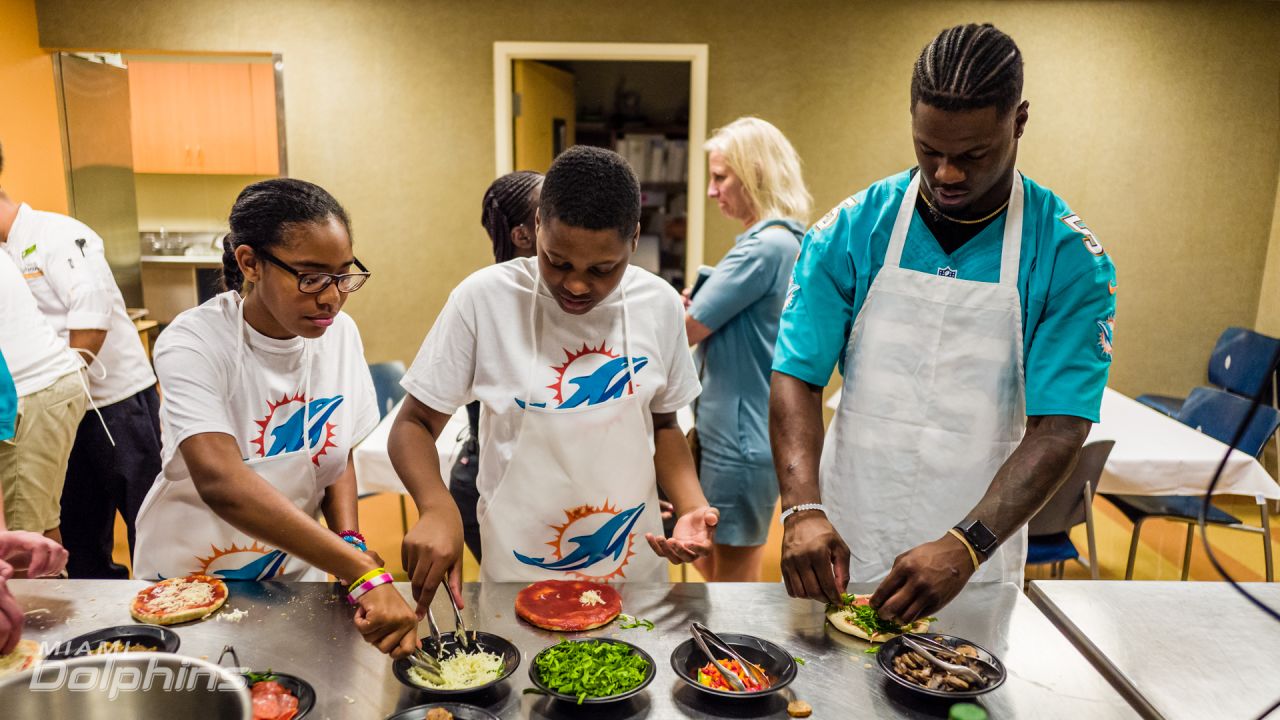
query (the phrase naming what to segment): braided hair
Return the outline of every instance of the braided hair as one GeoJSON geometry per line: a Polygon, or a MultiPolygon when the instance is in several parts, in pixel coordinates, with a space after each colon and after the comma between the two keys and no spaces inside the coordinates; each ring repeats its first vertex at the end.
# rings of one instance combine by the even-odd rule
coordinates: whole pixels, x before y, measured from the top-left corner
{"type": "Polygon", "coordinates": [[[324,223],[335,217],[344,227],[350,237],[351,225],[345,209],[327,191],[315,184],[291,178],[279,178],[257,182],[246,187],[239,195],[231,211],[229,221],[231,231],[223,238],[223,284],[225,289],[239,291],[242,295],[248,292],[243,273],[235,256],[235,249],[244,245],[256,250],[279,246],[285,242],[285,233],[294,226],[309,223],[324,223]]]}
{"type": "Polygon", "coordinates": [[[507,261],[517,256],[518,251],[512,240],[512,230],[521,225],[533,225],[537,206],[533,201],[534,193],[541,185],[544,176],[536,172],[528,171],[518,171],[504,175],[493,181],[484,194],[481,221],[491,240],[496,264],[507,261]]]}
{"type": "Polygon", "coordinates": [[[1002,115],[1017,105],[1021,97],[1023,81],[1023,65],[1021,53],[1013,39],[990,24],[970,24],[956,26],[943,31],[923,49],[915,64],[911,85],[911,108],[920,102],[943,111],[960,111],[995,106],[1002,115]]]}

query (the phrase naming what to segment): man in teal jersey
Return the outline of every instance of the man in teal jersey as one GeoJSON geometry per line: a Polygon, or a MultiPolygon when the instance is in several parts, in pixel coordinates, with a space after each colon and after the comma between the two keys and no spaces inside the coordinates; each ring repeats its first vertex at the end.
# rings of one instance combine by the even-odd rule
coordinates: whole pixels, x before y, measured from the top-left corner
{"type": "Polygon", "coordinates": [[[915,66],[911,90],[912,135],[918,167],[884,179],[843,201],[812,228],[805,239],[783,314],[773,363],[770,434],[784,508],[783,575],[790,595],[835,601],[849,582],[880,582],[871,602],[884,617],[904,622],[931,614],[953,599],[970,579],[1020,583],[1026,550],[1025,525],[1068,475],[1098,413],[1110,365],[1116,289],[1114,266],[1093,234],[1060,197],[1015,171],[1018,141],[1027,126],[1029,103],[1022,100],[1022,59],[1014,40],[988,24],[946,29],[924,48],[915,66]],[[824,442],[821,393],[837,363],[845,380],[838,409],[824,442]]]}

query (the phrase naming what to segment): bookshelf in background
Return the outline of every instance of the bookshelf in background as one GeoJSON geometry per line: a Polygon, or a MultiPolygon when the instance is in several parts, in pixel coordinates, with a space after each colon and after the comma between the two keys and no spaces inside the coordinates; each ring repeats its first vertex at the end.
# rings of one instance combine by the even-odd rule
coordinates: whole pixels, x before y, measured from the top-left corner
{"type": "Polygon", "coordinates": [[[634,169],[640,181],[642,190],[640,239],[633,263],[658,274],[679,290],[685,288],[686,222],[688,199],[687,176],[689,151],[687,126],[617,125],[602,121],[579,118],[576,123],[576,143],[609,148],[619,153],[634,169]]]}

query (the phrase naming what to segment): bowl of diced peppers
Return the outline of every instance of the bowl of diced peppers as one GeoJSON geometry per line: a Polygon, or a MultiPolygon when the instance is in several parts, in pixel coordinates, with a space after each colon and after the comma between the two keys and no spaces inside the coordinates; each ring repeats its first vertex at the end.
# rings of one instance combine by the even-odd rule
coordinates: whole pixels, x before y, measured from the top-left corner
{"type": "Polygon", "coordinates": [[[783,689],[793,681],[797,672],[797,663],[792,656],[776,644],[755,636],[733,633],[719,633],[720,637],[741,656],[764,674],[767,683],[762,687],[749,671],[735,660],[717,653],[715,660],[743,681],[746,691],[739,691],[734,689],[705,654],[700,650],[691,638],[676,647],[671,656],[672,668],[680,679],[700,692],[722,698],[743,699],[771,695],[783,689]]]}

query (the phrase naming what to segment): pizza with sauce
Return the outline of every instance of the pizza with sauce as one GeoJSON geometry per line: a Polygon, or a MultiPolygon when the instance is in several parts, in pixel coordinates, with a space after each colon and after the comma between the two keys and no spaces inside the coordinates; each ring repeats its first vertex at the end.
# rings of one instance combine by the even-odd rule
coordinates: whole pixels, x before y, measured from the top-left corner
{"type": "Polygon", "coordinates": [[[621,612],[622,604],[620,595],[616,589],[606,584],[576,580],[548,580],[534,583],[521,590],[515,599],[515,611],[518,616],[536,627],[554,631],[571,632],[590,630],[604,626],[616,618],[621,612]]]}
{"type": "Polygon", "coordinates": [[[213,613],[224,604],[228,596],[228,590],[223,580],[210,576],[197,574],[179,578],[166,579],[137,593],[130,606],[131,617],[140,622],[161,625],[170,625],[202,619],[213,613]]]}

